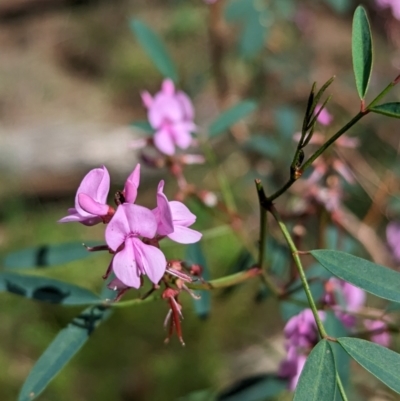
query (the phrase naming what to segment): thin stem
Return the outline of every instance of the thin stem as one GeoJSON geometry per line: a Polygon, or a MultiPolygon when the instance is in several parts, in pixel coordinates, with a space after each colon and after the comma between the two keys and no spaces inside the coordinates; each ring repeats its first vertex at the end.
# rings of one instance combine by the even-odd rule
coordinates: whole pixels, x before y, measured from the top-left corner
{"type": "Polygon", "coordinates": [[[340,377],[337,371],[336,374],[336,380],[339,391],[342,398],[342,401],[348,401],[348,399],[344,388],[340,377]]]}
{"type": "Polygon", "coordinates": [[[268,209],[274,217],[278,224],[285,238],[293,257],[295,263],[297,267],[300,278],[309,304],[315,319],[319,333],[322,338],[329,338],[327,333],[319,316],[317,308],[310,289],[298,251],[294,242],[290,235],[288,230],[274,206],[271,202],[268,206],[268,209]]]}
{"type": "Polygon", "coordinates": [[[258,265],[263,271],[265,268],[265,258],[266,248],[267,226],[267,213],[266,209],[262,206],[263,194],[263,188],[260,180],[256,180],[255,182],[259,199],[260,211],[260,223],[259,246],[259,250],[258,265]]]}
{"type": "Polygon", "coordinates": [[[344,126],[335,134],[324,143],[317,151],[313,153],[307,161],[306,161],[302,167],[303,171],[309,167],[321,154],[341,136],[359,121],[362,117],[366,115],[369,111],[363,111],[365,112],[360,112],[344,126]]]}
{"type": "Polygon", "coordinates": [[[394,81],[390,82],[384,90],[365,108],[368,109],[369,109],[375,106],[397,83],[397,80],[395,79],[394,81]]]}

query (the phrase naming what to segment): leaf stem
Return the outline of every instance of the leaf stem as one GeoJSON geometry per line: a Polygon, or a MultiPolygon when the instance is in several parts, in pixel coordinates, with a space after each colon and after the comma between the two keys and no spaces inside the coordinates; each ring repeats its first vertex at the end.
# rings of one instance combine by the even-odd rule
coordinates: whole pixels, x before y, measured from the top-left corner
{"type": "Polygon", "coordinates": [[[348,401],[348,399],[344,388],[340,377],[337,371],[336,372],[336,380],[339,391],[342,398],[342,401],[348,401]]]}
{"type": "Polygon", "coordinates": [[[283,234],[291,252],[295,263],[297,267],[300,278],[310,307],[314,316],[320,336],[323,338],[330,339],[323,325],[322,321],[319,316],[318,311],[309,286],[296,245],[291,237],[289,232],[281,217],[271,202],[267,206],[269,212],[273,215],[279,226],[283,234]]]}

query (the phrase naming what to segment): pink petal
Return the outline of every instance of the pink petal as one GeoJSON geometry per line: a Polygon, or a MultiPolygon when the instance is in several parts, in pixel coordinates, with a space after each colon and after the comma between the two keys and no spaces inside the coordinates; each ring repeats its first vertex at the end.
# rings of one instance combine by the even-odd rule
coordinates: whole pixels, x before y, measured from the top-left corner
{"type": "Polygon", "coordinates": [[[192,141],[192,137],[190,132],[195,130],[196,126],[192,123],[188,122],[177,122],[172,125],[171,130],[171,131],[173,135],[174,141],[178,147],[182,149],[186,149],[191,145],[192,141]]]}
{"type": "Polygon", "coordinates": [[[299,355],[297,360],[296,363],[296,372],[295,376],[291,379],[289,385],[289,389],[292,391],[294,391],[296,387],[302,371],[306,362],[307,357],[303,355],[299,355]]]}
{"type": "Polygon", "coordinates": [[[153,128],[159,129],[163,123],[168,122],[177,122],[183,120],[183,111],[178,101],[173,97],[167,96],[163,94],[157,94],[155,97],[151,108],[149,109],[148,116],[149,121],[153,128]]]}
{"type": "Polygon", "coordinates": [[[81,192],[78,196],[78,202],[82,209],[87,212],[95,216],[103,216],[107,215],[109,209],[108,205],[97,202],[89,196],[81,192]]]}
{"type": "Polygon", "coordinates": [[[137,165],[133,171],[129,176],[126,181],[124,189],[125,201],[128,203],[133,203],[135,202],[140,181],[140,164],[137,164],[137,165]]]}
{"type": "Polygon", "coordinates": [[[189,244],[197,242],[201,239],[202,235],[201,233],[192,229],[174,224],[174,232],[170,234],[167,235],[170,239],[176,242],[184,244],[189,244]]]}
{"type": "Polygon", "coordinates": [[[182,91],[178,91],[175,96],[176,100],[177,99],[181,106],[184,113],[184,119],[187,120],[192,121],[194,118],[194,108],[191,99],[182,91]]]}
{"type": "Polygon", "coordinates": [[[158,186],[157,195],[157,208],[153,212],[155,215],[158,223],[157,232],[160,235],[164,236],[173,232],[174,228],[171,211],[170,209],[168,200],[163,192],[164,182],[165,181],[161,180],[158,186]]]}
{"type": "Polygon", "coordinates": [[[145,244],[138,238],[133,238],[132,241],[134,248],[136,262],[141,271],[146,274],[153,283],[156,284],[160,281],[164,274],[166,269],[167,262],[165,257],[161,250],[160,250],[154,246],[145,244]]]}
{"type": "Polygon", "coordinates": [[[158,131],[157,131],[154,136],[154,143],[158,150],[163,153],[167,155],[173,155],[175,152],[175,146],[171,136],[168,130],[166,129],[162,129],[158,131]]]}
{"type": "Polygon", "coordinates": [[[162,83],[161,89],[162,93],[168,96],[173,96],[175,92],[175,87],[174,82],[170,79],[164,79],[162,83]]]}
{"type": "Polygon", "coordinates": [[[182,202],[176,201],[172,201],[168,203],[171,210],[174,225],[177,225],[187,227],[191,226],[196,220],[196,216],[192,213],[190,211],[182,202]]]}
{"type": "Polygon", "coordinates": [[[102,222],[101,218],[97,216],[94,216],[84,217],[77,213],[76,209],[75,208],[71,208],[67,211],[71,214],[67,216],[66,216],[59,220],[58,221],[59,223],[74,222],[78,222],[84,225],[88,226],[92,226],[102,222]]]}
{"type": "Polygon", "coordinates": [[[145,91],[141,93],[141,95],[142,101],[145,107],[149,109],[152,105],[153,101],[153,97],[151,96],[149,92],[145,91]]]}
{"type": "MultiPolygon", "coordinates": [[[[144,207],[133,204],[126,203],[119,206],[117,210],[123,208],[129,227],[129,232],[135,235],[139,235],[148,238],[153,238],[156,234],[157,226],[157,222],[151,210],[144,207]]],[[[115,219],[113,218],[111,222],[115,219]]]]}
{"type": "Polygon", "coordinates": [[[78,197],[80,193],[85,193],[96,201],[100,203],[105,204],[106,203],[109,190],[110,186],[110,177],[107,170],[104,165],[102,168],[97,168],[90,171],[83,179],[77,191],[75,199],[75,208],[79,214],[85,217],[90,217],[90,214],[83,210],[79,204],[78,197]]]}
{"type": "Polygon", "coordinates": [[[117,278],[115,278],[106,286],[110,289],[114,291],[119,291],[124,290],[130,288],[129,286],[125,285],[122,281],[117,278]]]}
{"type": "Polygon", "coordinates": [[[105,232],[105,237],[107,245],[115,252],[119,247],[125,240],[126,236],[130,233],[130,229],[126,214],[123,205],[119,205],[116,212],[107,226],[105,232]]]}
{"type": "Polygon", "coordinates": [[[128,238],[123,249],[115,254],[113,258],[112,264],[113,270],[117,278],[126,286],[135,288],[139,288],[141,284],[140,275],[137,264],[135,260],[135,257],[133,245],[133,239],[128,238]]]}

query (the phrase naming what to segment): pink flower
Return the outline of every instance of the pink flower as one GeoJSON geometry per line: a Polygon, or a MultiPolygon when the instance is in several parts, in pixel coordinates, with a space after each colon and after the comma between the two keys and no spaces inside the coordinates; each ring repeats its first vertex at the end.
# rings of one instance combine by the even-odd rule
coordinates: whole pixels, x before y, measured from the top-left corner
{"type": "Polygon", "coordinates": [[[129,203],[133,203],[135,202],[140,181],[140,164],[137,164],[137,165],[133,171],[128,177],[125,183],[124,189],[122,193],[124,202],[129,203]]]}
{"type": "Polygon", "coordinates": [[[371,331],[376,331],[376,333],[375,334],[371,334],[371,341],[372,341],[376,343],[385,347],[388,347],[390,344],[390,335],[387,330],[385,330],[387,327],[385,323],[385,322],[378,320],[368,320],[368,319],[364,321],[364,324],[367,329],[371,331]]]}
{"type": "Polygon", "coordinates": [[[155,130],[154,143],[158,150],[167,155],[174,155],[176,146],[182,149],[187,149],[190,145],[192,141],[191,132],[196,131],[196,126],[193,121],[194,117],[194,111],[192,103],[190,99],[184,92],[175,90],[174,83],[169,78],[163,81],[161,90],[153,97],[147,92],[142,92],[142,99],[145,106],[148,110],[148,118],[151,125],[155,130]]]}
{"type": "Polygon", "coordinates": [[[136,205],[125,203],[119,206],[115,214],[106,228],[105,236],[107,244],[115,254],[112,261],[112,268],[117,278],[125,285],[129,287],[138,288],[142,285],[140,276],[146,274],[155,285],[160,281],[165,272],[167,263],[164,254],[155,246],[144,243],[141,238],[152,239],[156,234],[157,226],[157,222],[153,214],[149,209],[136,205]]]}
{"type": "Polygon", "coordinates": [[[356,322],[356,317],[346,312],[358,312],[363,306],[365,304],[366,296],[365,292],[361,289],[351,284],[336,278],[330,278],[326,284],[326,289],[325,302],[333,308],[338,319],[347,327],[353,327],[356,322]]]}
{"type": "Polygon", "coordinates": [[[91,170],[83,179],[77,191],[75,198],[75,207],[68,209],[69,215],[59,220],[60,223],[69,222],[79,222],[85,225],[90,226],[97,224],[103,221],[102,217],[107,215],[111,209],[106,203],[110,185],[110,176],[105,166],[91,170]]]}
{"type": "Polygon", "coordinates": [[[291,348],[288,352],[287,356],[281,363],[278,372],[278,377],[286,379],[289,381],[288,385],[289,391],[294,391],[307,358],[305,355],[298,355],[295,348],[291,348]]]}
{"type": "MultiPolygon", "coordinates": [[[[319,115],[317,119],[317,121],[321,124],[325,126],[330,125],[333,119],[333,116],[324,108],[319,115]]],[[[316,114],[318,113],[322,106],[321,104],[318,104],[315,109],[316,114]]]]}
{"type": "Polygon", "coordinates": [[[196,220],[196,216],[190,212],[190,211],[183,203],[176,201],[169,202],[163,191],[164,185],[163,179],[158,185],[157,196],[157,206],[153,211],[155,217],[158,225],[157,228],[157,234],[161,236],[167,236],[173,241],[184,244],[188,244],[198,242],[203,235],[199,232],[189,228],[196,220]]]}
{"type": "MultiPolygon", "coordinates": [[[[286,339],[285,345],[287,350],[287,356],[281,363],[277,375],[288,380],[288,388],[293,391],[296,386],[309,352],[315,345],[318,339],[317,326],[311,309],[305,309],[297,315],[288,320],[284,329],[284,335],[286,339]]],[[[325,319],[325,312],[318,311],[319,316],[322,320],[325,319]]]]}
{"type": "Polygon", "coordinates": [[[387,225],[386,232],[386,236],[388,244],[392,252],[392,254],[396,262],[400,262],[400,223],[398,222],[391,222],[387,225]]]}
{"type": "Polygon", "coordinates": [[[377,3],[378,7],[385,8],[391,8],[391,11],[395,19],[400,20],[400,4],[399,0],[376,0],[376,5],[377,3]]]}

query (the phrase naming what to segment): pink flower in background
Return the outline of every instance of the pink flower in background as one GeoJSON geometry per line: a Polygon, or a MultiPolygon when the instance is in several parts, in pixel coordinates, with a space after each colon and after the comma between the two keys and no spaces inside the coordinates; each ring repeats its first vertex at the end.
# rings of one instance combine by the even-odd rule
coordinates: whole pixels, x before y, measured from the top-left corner
{"type": "Polygon", "coordinates": [[[148,118],[151,125],[155,130],[154,143],[158,150],[167,155],[173,155],[175,152],[175,146],[185,150],[191,145],[192,141],[191,133],[196,130],[196,126],[193,121],[194,117],[194,111],[192,103],[190,99],[184,92],[175,90],[174,83],[169,78],[163,81],[161,90],[153,97],[147,92],[142,92],[142,99],[145,106],[148,110],[148,118]]]}
{"type": "MultiPolygon", "coordinates": [[[[316,323],[311,309],[306,309],[294,316],[286,323],[284,330],[284,335],[286,339],[285,345],[287,352],[286,358],[282,361],[278,370],[278,376],[287,379],[289,389],[293,391],[295,388],[307,358],[307,355],[317,342],[318,336],[316,323]]],[[[325,312],[318,312],[320,319],[325,320],[325,312]]]]}
{"type": "Polygon", "coordinates": [[[356,317],[346,312],[357,312],[364,306],[366,299],[366,295],[363,290],[337,278],[330,278],[326,284],[326,289],[325,302],[332,307],[337,317],[343,324],[345,326],[349,328],[354,326],[356,322],[356,317]]]}
{"type": "MultiPolygon", "coordinates": [[[[326,126],[331,124],[332,120],[333,120],[333,116],[328,112],[326,108],[324,108],[319,115],[317,119],[317,121],[321,124],[326,126]]],[[[315,113],[317,114],[321,108],[323,106],[320,104],[318,104],[315,109],[315,113]]]]}
{"type": "Polygon", "coordinates": [[[391,8],[392,15],[398,20],[400,20],[400,1],[398,0],[376,0],[376,4],[381,8],[391,8]]]}
{"type": "Polygon", "coordinates": [[[68,209],[69,215],[59,220],[60,223],[69,222],[79,222],[85,225],[90,226],[97,224],[103,221],[102,217],[106,216],[110,213],[110,208],[107,204],[107,198],[110,186],[110,176],[105,166],[91,170],[83,179],[77,191],[75,198],[75,207],[68,209]]]}
{"type": "Polygon", "coordinates": [[[146,274],[155,285],[160,281],[165,272],[167,263],[164,254],[156,246],[145,244],[140,237],[151,239],[156,235],[157,222],[151,210],[144,207],[126,203],[119,206],[115,214],[106,228],[105,236],[107,244],[115,254],[112,261],[112,269],[116,277],[125,285],[129,287],[138,288],[141,286],[141,281],[140,276],[146,274]]]}
{"type": "Polygon", "coordinates": [[[179,243],[188,244],[198,242],[203,235],[199,232],[189,228],[196,220],[196,216],[190,212],[190,211],[183,203],[176,201],[169,202],[163,191],[164,185],[163,179],[158,185],[157,196],[157,206],[153,211],[153,212],[158,224],[157,229],[157,234],[161,236],[167,236],[172,240],[179,243]]]}
{"type": "Polygon", "coordinates": [[[393,256],[396,261],[396,262],[400,262],[400,223],[398,222],[391,222],[387,225],[386,230],[386,235],[387,241],[393,256]]]}
{"type": "Polygon", "coordinates": [[[366,320],[365,319],[364,324],[367,329],[371,331],[377,331],[377,333],[371,335],[371,341],[375,342],[376,343],[385,347],[388,347],[390,344],[390,334],[385,330],[387,326],[384,321],[376,320],[366,320]]]}

